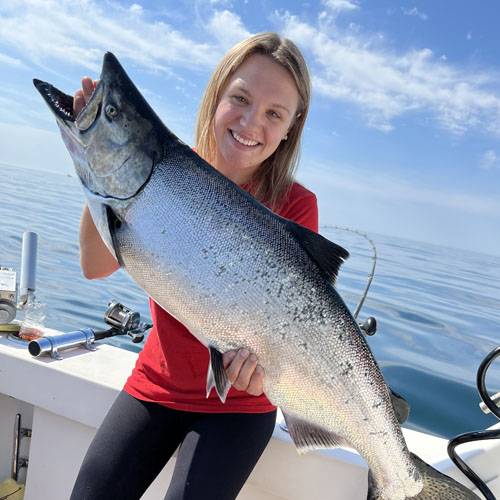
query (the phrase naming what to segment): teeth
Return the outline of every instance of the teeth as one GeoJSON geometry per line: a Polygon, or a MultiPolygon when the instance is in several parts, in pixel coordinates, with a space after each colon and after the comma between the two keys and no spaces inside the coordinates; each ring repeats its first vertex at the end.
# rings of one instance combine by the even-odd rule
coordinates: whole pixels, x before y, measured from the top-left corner
{"type": "Polygon", "coordinates": [[[247,146],[255,146],[260,143],[256,141],[247,140],[238,135],[237,133],[232,130],[231,129],[231,133],[235,140],[236,140],[240,143],[247,146]]]}

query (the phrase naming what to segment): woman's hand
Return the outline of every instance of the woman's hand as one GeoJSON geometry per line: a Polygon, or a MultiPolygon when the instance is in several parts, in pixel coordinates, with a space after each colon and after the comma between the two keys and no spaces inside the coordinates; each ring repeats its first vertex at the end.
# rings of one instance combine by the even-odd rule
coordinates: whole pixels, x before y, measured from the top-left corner
{"type": "Polygon", "coordinates": [[[237,351],[233,350],[223,353],[223,361],[227,376],[232,385],[238,390],[243,391],[255,396],[260,396],[263,392],[264,369],[257,362],[257,357],[246,349],[240,349],[237,351]]]}
{"type": "Polygon", "coordinates": [[[82,77],[82,89],[77,90],[74,95],[73,107],[74,115],[77,116],[78,114],[84,107],[90,99],[96,87],[98,80],[93,80],[89,77],[82,77]]]}

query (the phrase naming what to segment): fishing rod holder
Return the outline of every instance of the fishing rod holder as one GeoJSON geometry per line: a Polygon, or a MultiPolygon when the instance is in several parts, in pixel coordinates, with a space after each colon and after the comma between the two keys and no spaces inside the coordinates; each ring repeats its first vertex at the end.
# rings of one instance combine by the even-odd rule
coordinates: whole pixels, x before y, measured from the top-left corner
{"type": "Polygon", "coordinates": [[[54,359],[62,359],[60,351],[76,347],[83,347],[91,351],[96,350],[95,342],[107,338],[119,335],[126,335],[130,337],[133,343],[141,342],[144,338],[144,333],[153,325],[140,321],[140,314],[133,311],[117,301],[110,301],[103,320],[112,327],[106,330],[97,330],[90,328],[83,328],[79,330],[52,336],[42,337],[31,341],[28,345],[28,350],[32,356],[37,357],[45,354],[49,355],[54,359]]]}
{"type": "Polygon", "coordinates": [[[89,350],[96,350],[94,343],[96,339],[94,330],[90,328],[83,328],[80,330],[74,331],[58,335],[42,337],[31,341],[28,345],[29,352],[32,356],[37,357],[44,354],[48,354],[54,359],[62,359],[62,357],[59,353],[60,350],[64,350],[75,347],[83,347],[89,350]]]}
{"type": "Polygon", "coordinates": [[[22,236],[21,271],[19,289],[19,299],[16,279],[17,275],[15,269],[7,267],[0,266],[0,324],[6,324],[10,323],[15,319],[18,309],[25,309],[28,304],[32,304],[35,299],[36,264],[37,260],[38,236],[36,232],[25,231],[22,236]]]}

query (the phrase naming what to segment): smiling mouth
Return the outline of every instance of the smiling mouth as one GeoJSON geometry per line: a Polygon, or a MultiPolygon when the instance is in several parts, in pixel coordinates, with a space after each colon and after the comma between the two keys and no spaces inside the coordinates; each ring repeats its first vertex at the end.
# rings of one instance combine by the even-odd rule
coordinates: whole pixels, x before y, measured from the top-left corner
{"type": "Polygon", "coordinates": [[[261,143],[257,141],[254,141],[246,139],[240,136],[234,131],[230,129],[229,130],[229,131],[234,140],[239,144],[249,147],[255,147],[261,145],[261,143]]]}

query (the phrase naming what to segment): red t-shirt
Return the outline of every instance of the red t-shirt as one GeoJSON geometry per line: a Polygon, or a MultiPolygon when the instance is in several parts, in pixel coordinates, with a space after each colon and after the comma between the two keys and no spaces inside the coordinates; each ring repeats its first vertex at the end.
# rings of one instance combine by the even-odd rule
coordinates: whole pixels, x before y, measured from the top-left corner
{"type": "MultiPolygon", "coordinates": [[[[231,388],[224,404],[219,400],[214,388],[208,398],[205,397],[209,354],[208,349],[202,344],[178,321],[150,298],[150,307],[154,326],[150,332],[143,349],[139,355],[134,369],[123,389],[131,395],[141,400],[159,403],[168,407],[181,410],[214,413],[266,413],[275,409],[265,395],[256,396],[231,388]]],[[[278,214],[296,222],[316,232],[318,231],[318,213],[316,196],[298,183],[294,183],[278,214]]]]}

